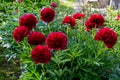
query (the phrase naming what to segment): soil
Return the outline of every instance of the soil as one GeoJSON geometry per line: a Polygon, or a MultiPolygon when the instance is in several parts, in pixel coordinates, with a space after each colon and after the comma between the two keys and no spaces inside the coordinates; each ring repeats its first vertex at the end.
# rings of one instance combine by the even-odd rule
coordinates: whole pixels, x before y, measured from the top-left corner
{"type": "Polygon", "coordinates": [[[6,58],[2,55],[4,50],[4,48],[0,47],[0,80],[18,80],[21,72],[20,68],[20,64],[19,59],[20,58],[12,59],[9,61],[7,61],[7,58],[6,58]]]}

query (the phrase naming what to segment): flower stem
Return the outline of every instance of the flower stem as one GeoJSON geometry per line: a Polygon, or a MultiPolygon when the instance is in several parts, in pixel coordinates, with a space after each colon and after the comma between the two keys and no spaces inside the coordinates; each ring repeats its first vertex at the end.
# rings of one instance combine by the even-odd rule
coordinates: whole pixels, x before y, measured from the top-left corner
{"type": "Polygon", "coordinates": [[[44,64],[42,64],[42,68],[44,75],[46,74],[45,67],[44,69],[44,64]]]}
{"type": "Polygon", "coordinates": [[[47,25],[47,29],[50,33],[50,26],[48,22],[47,25]]]}

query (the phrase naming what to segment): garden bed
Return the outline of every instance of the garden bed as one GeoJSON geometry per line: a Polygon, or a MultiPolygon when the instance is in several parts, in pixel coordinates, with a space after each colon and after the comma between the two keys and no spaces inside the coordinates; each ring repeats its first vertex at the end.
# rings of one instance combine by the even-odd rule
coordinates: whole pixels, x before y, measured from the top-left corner
{"type": "Polygon", "coordinates": [[[35,1],[28,1],[29,5],[25,1],[19,2],[8,3],[6,2],[0,3],[1,7],[1,12],[0,16],[2,17],[0,20],[1,24],[0,25],[0,38],[1,36],[0,42],[2,47],[0,49],[0,79],[5,80],[62,80],[120,80],[119,62],[120,64],[120,37],[119,39],[120,33],[120,22],[119,24],[120,18],[120,14],[119,10],[115,12],[110,8],[107,8],[105,15],[101,14],[100,11],[91,11],[91,7],[88,6],[88,8],[82,12],[77,12],[79,13],[74,12],[72,8],[64,3],[60,3],[54,0],[47,1],[41,0],[40,5],[35,1]]]}

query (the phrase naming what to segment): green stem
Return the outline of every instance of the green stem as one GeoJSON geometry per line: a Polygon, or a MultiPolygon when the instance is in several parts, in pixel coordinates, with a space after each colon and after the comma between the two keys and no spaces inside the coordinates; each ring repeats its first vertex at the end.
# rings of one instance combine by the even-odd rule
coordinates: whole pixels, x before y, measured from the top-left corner
{"type": "Polygon", "coordinates": [[[72,58],[71,64],[71,68],[73,66],[74,58],[72,58]]]}
{"type": "Polygon", "coordinates": [[[57,64],[59,69],[60,69],[60,65],[58,64],[57,64]]]}
{"type": "Polygon", "coordinates": [[[44,64],[42,64],[42,69],[44,74],[46,74],[45,67],[44,69],[44,64]]]}
{"type": "Polygon", "coordinates": [[[47,29],[50,33],[50,26],[48,22],[47,25],[47,29]]]}
{"type": "Polygon", "coordinates": [[[35,1],[34,3],[36,3],[36,0],[35,1]]]}
{"type": "Polygon", "coordinates": [[[100,44],[99,50],[100,49],[97,54],[96,52],[95,54],[95,59],[99,57],[99,56],[102,52],[102,48],[103,44],[101,42],[97,43],[100,44]]]}

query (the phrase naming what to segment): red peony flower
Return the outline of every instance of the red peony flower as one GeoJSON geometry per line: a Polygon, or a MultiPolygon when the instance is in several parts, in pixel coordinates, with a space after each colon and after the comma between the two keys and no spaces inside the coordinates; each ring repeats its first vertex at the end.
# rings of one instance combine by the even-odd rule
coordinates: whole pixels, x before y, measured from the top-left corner
{"type": "Polygon", "coordinates": [[[99,40],[103,41],[105,45],[109,48],[113,48],[113,47],[117,41],[117,35],[112,29],[108,28],[101,28],[96,34],[94,38],[94,39],[99,41],[99,40]]]}
{"type": "Polygon", "coordinates": [[[78,12],[74,14],[73,13],[73,17],[76,19],[80,19],[85,17],[85,14],[82,14],[78,12]]]}
{"type": "Polygon", "coordinates": [[[75,26],[76,24],[75,18],[69,17],[71,16],[67,16],[63,19],[62,24],[70,24],[71,27],[75,26]]]}
{"type": "Polygon", "coordinates": [[[93,28],[97,28],[101,26],[103,26],[105,21],[103,16],[100,14],[92,14],[88,20],[86,20],[85,25],[87,30],[91,30],[93,28]]]}
{"type": "Polygon", "coordinates": [[[24,14],[24,15],[20,17],[19,21],[21,26],[26,26],[30,31],[31,29],[36,27],[36,23],[38,22],[36,18],[33,14],[24,14]]]}
{"type": "Polygon", "coordinates": [[[119,14],[115,20],[120,20],[120,14],[119,14]]]}
{"type": "Polygon", "coordinates": [[[16,28],[13,32],[13,36],[16,42],[19,42],[23,40],[25,36],[27,36],[29,33],[28,27],[27,29],[25,26],[20,26],[16,28]]]}
{"type": "Polygon", "coordinates": [[[89,19],[91,22],[95,23],[96,28],[100,27],[98,26],[103,26],[104,22],[105,22],[104,17],[100,14],[92,14],[89,19]]]}
{"type": "Polygon", "coordinates": [[[88,20],[86,20],[85,24],[87,32],[88,31],[90,31],[95,25],[95,23],[91,22],[88,18],[88,20]]]}
{"type": "Polygon", "coordinates": [[[51,3],[50,6],[54,8],[58,6],[54,3],[51,3]]]}
{"type": "Polygon", "coordinates": [[[45,35],[42,34],[42,33],[35,31],[33,32],[31,32],[28,37],[28,43],[32,45],[36,45],[41,44],[44,42],[45,42],[45,35]]]}
{"type": "Polygon", "coordinates": [[[35,64],[42,63],[48,63],[50,60],[52,56],[52,55],[49,48],[47,46],[39,45],[35,47],[31,52],[31,56],[34,61],[35,64]]]}
{"type": "Polygon", "coordinates": [[[61,32],[51,32],[46,39],[46,44],[47,44],[49,48],[56,50],[59,50],[66,49],[67,43],[67,38],[65,34],[61,32]]]}
{"type": "Polygon", "coordinates": [[[51,8],[43,8],[41,11],[40,15],[41,15],[40,19],[47,23],[48,23],[54,20],[55,15],[55,11],[51,8]]]}

